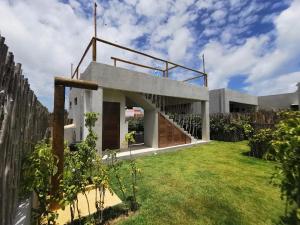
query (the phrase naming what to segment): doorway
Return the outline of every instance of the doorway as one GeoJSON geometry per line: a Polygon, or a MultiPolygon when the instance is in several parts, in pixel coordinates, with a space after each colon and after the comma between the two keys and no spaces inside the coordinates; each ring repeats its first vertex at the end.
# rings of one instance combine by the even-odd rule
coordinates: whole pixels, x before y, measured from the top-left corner
{"type": "Polygon", "coordinates": [[[120,103],[118,102],[103,102],[103,116],[102,137],[102,148],[103,150],[110,149],[119,149],[120,147],[120,103]]]}

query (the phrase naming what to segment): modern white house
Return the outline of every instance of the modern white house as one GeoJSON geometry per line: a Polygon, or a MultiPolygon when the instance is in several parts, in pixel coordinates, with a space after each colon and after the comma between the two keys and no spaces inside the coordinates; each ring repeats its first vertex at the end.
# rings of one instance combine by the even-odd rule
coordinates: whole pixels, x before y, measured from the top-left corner
{"type": "Polygon", "coordinates": [[[128,125],[125,118],[125,109],[135,106],[140,107],[144,110],[144,145],[148,147],[157,148],[161,148],[196,142],[195,138],[169,117],[168,110],[176,108],[183,110],[187,113],[187,105],[197,102],[201,104],[202,126],[202,140],[209,140],[209,95],[208,88],[204,86],[198,86],[181,81],[173,80],[167,77],[160,77],[114,66],[95,62],[91,62],[84,72],[80,75],[79,79],[93,81],[98,83],[99,87],[97,91],[87,90],[72,88],[69,94],[69,117],[74,120],[72,124],[65,127],[65,139],[71,142],[82,140],[87,134],[87,130],[84,126],[84,113],[89,112],[98,112],[99,118],[95,127],[95,131],[98,135],[97,148],[102,150],[111,149],[127,148],[124,138],[128,130],[128,125]]]}
{"type": "Polygon", "coordinates": [[[300,81],[297,85],[298,89],[294,92],[290,93],[286,93],[273,95],[262,96],[258,96],[258,101],[259,107],[260,109],[269,110],[278,110],[282,109],[299,110],[300,104],[300,81]]]}
{"type": "Polygon", "coordinates": [[[258,106],[258,100],[256,96],[251,95],[225,88],[221,89],[209,90],[210,113],[221,113],[242,112],[252,112],[257,110],[258,106]]]}
{"type": "Polygon", "coordinates": [[[209,110],[211,114],[216,113],[221,113],[244,112],[251,112],[259,110],[275,110],[273,111],[282,110],[299,110],[300,94],[300,83],[297,83],[298,88],[295,92],[291,93],[287,93],[272,95],[260,96],[256,96],[239,92],[237,91],[225,88],[219,89],[209,90],[209,104],[210,108],[209,110]]]}

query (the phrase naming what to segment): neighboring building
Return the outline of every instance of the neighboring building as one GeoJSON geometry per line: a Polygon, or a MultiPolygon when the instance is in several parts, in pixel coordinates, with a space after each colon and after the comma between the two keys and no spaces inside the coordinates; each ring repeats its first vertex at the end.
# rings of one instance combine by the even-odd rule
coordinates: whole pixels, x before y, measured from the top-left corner
{"type": "Polygon", "coordinates": [[[299,110],[300,94],[300,83],[297,84],[298,88],[297,91],[296,91],[292,93],[288,93],[272,95],[264,96],[258,96],[258,99],[259,109],[270,110],[290,109],[293,110],[299,110]]]}
{"type": "MultiPolygon", "coordinates": [[[[255,96],[224,88],[220,89],[210,90],[209,93],[209,109],[210,113],[220,113],[243,112],[251,112],[255,111],[259,109],[266,110],[275,110],[275,111],[283,109],[299,110],[300,94],[300,83],[297,84],[298,88],[296,92],[290,93],[278,94],[274,95],[262,96],[255,96]]],[[[199,105],[197,111],[200,111],[199,105]]]]}
{"type": "Polygon", "coordinates": [[[142,108],[138,107],[132,107],[132,109],[126,109],[125,112],[125,116],[126,118],[133,117],[142,117],[144,116],[144,112],[142,108]]]}
{"type": "Polygon", "coordinates": [[[89,112],[95,112],[99,113],[99,118],[94,129],[98,136],[97,147],[100,150],[110,149],[127,148],[124,138],[128,130],[128,124],[125,118],[125,109],[133,106],[142,108],[144,112],[144,144],[148,147],[158,148],[191,143],[197,140],[193,137],[178,124],[168,117],[168,110],[186,110],[186,106],[195,102],[201,103],[202,127],[202,140],[209,140],[209,117],[208,100],[209,96],[207,87],[199,86],[180,81],[169,79],[165,77],[159,77],[114,66],[93,62],[92,61],[85,71],[80,76],[80,80],[87,80],[97,82],[99,86],[98,90],[94,91],[71,88],[69,96],[70,104],[69,115],[74,124],[64,128],[73,130],[64,133],[70,134],[65,139],[72,137],[69,142],[82,140],[87,134],[87,130],[84,126],[84,113],[89,112]]]}
{"type": "Polygon", "coordinates": [[[229,89],[221,88],[223,89],[219,89],[211,90],[209,92],[209,109],[210,113],[220,113],[241,112],[251,112],[256,111],[258,106],[258,102],[257,97],[252,95],[246,94],[236,91],[229,89]]]}

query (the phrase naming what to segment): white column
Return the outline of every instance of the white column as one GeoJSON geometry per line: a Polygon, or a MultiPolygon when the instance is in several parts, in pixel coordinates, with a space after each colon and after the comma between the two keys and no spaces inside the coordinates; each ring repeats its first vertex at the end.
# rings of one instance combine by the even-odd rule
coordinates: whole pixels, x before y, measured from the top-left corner
{"type": "Polygon", "coordinates": [[[207,101],[201,101],[201,107],[202,123],[202,140],[208,141],[209,139],[210,141],[210,133],[209,116],[209,102],[207,101]]]}
{"type": "Polygon", "coordinates": [[[145,110],[144,113],[144,142],[146,146],[154,148],[158,148],[158,114],[156,110],[145,110]]]}
{"type": "Polygon", "coordinates": [[[300,110],[300,82],[298,82],[297,84],[298,90],[297,88],[298,96],[298,110],[300,110]]]}

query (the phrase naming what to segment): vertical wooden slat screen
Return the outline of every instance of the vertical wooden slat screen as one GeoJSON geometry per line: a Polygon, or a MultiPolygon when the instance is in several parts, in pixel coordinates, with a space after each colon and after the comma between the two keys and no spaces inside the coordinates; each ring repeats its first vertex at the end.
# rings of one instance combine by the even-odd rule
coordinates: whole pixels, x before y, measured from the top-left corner
{"type": "Polygon", "coordinates": [[[34,145],[38,140],[42,139],[49,125],[48,118],[49,113],[46,107],[41,104],[31,89],[27,79],[22,75],[21,64],[15,64],[13,55],[10,51],[8,54],[8,46],[4,43],[5,38],[0,36],[0,161],[0,222],[1,225],[11,225],[15,214],[15,210],[17,205],[19,181],[21,168],[21,163],[24,156],[33,149],[34,145]]]}

